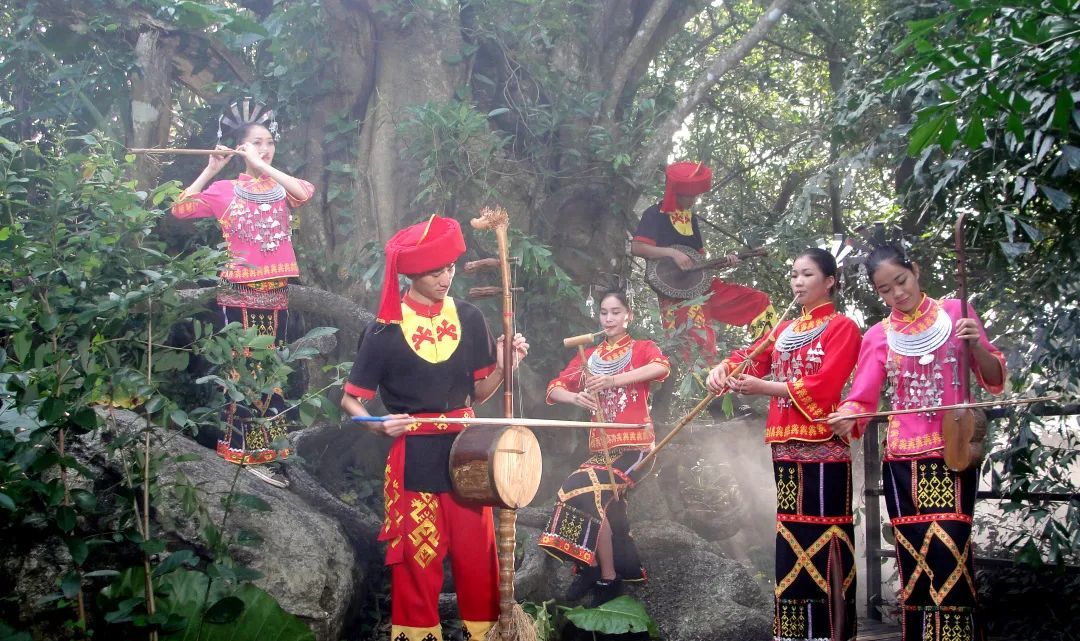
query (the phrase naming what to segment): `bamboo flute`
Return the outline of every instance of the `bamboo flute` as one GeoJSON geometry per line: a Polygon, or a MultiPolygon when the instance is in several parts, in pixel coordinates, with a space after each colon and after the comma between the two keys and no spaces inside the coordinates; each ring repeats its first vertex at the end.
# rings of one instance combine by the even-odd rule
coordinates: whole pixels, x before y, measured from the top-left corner
{"type": "Polygon", "coordinates": [[[191,149],[169,148],[133,148],[126,151],[133,154],[158,155],[178,155],[199,156],[222,155],[236,155],[240,152],[232,149],[191,149]]]}

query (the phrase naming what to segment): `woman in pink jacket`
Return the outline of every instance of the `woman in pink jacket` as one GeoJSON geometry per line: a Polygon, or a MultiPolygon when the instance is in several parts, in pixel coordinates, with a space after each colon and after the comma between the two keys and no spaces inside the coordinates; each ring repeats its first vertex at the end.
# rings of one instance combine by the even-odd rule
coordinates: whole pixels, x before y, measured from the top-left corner
{"type": "MultiPolygon", "coordinates": [[[[247,121],[259,116],[259,122],[246,122],[241,117],[232,133],[237,144],[235,151],[245,164],[245,171],[236,179],[211,181],[232,158],[226,155],[211,155],[204,169],[172,208],[172,215],[182,219],[213,217],[217,219],[232,259],[221,275],[223,287],[216,298],[225,322],[240,322],[245,328],[257,327],[259,334],[273,335],[276,341],[284,341],[288,323],[287,279],[300,275],[292,243],[293,217],[292,210],[310,199],[315,189],[311,183],[294,177],[272,166],[275,150],[274,124],[270,112],[261,112],[257,105],[247,121]]],[[[288,449],[276,449],[272,443],[285,439],[284,402],[279,389],[250,408],[234,403],[227,408],[225,419],[230,431],[219,439],[216,452],[228,461],[241,465],[264,481],[279,487],[288,486],[284,474],[261,465],[288,456],[288,449]]],[[[245,113],[250,104],[244,101],[245,113]]]]}
{"type": "MultiPolygon", "coordinates": [[[[895,535],[900,581],[901,618],[904,641],[941,640],[972,641],[984,638],[976,613],[976,590],[970,534],[978,479],[978,465],[957,473],[944,463],[943,410],[889,416],[882,476],[885,500],[895,535]]],[[[883,390],[890,410],[930,408],[962,402],[961,368],[971,368],[981,386],[994,394],[1001,393],[1006,378],[1002,353],[990,343],[979,319],[972,310],[968,318],[961,317],[961,301],[954,299],[934,300],[920,290],[918,266],[896,247],[885,245],[874,250],[866,265],[873,286],[891,310],[890,315],[865,333],[850,393],[830,418],[834,432],[841,437],[860,435],[867,421],[845,418],[852,414],[876,411],[883,390]],[[961,342],[968,341],[971,357],[963,363],[961,342]]]]}

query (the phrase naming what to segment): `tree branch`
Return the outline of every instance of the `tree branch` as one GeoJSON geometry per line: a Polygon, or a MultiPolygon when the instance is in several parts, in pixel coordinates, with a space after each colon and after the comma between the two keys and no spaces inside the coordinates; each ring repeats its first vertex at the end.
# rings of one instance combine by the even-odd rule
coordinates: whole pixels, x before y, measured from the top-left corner
{"type": "MultiPolygon", "coordinates": [[[[291,311],[316,314],[327,317],[341,330],[359,332],[369,322],[374,319],[373,314],[347,298],[322,289],[292,284],[288,286],[289,306],[291,311]]],[[[208,287],[181,290],[176,293],[181,300],[192,301],[208,298],[219,290],[215,287],[208,287]]]]}
{"type": "Polygon", "coordinates": [[[602,115],[613,113],[620,99],[632,69],[636,66],[639,59],[646,50],[655,32],[672,4],[672,0],[660,0],[652,4],[648,12],[622,56],[613,74],[609,89],[609,93],[603,104],[602,115]]]}
{"type": "Polygon", "coordinates": [[[657,129],[649,150],[637,165],[635,173],[635,181],[639,184],[645,184],[654,171],[667,156],[673,145],[673,139],[675,134],[713,86],[729,71],[744,59],[749,53],[780,20],[793,0],[774,0],[770,6],[759,18],[751,29],[733,46],[726,52],[713,61],[706,72],[697,78],[663,123],[657,129]]]}

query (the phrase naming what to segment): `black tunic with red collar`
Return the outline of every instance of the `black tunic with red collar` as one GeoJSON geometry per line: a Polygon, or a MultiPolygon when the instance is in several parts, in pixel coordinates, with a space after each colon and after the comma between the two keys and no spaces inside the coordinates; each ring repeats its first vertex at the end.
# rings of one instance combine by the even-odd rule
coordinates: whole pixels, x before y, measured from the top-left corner
{"type": "MultiPolygon", "coordinates": [[[[421,304],[406,296],[402,303],[402,322],[398,324],[370,323],[361,334],[355,360],[344,391],[362,400],[371,400],[377,390],[388,413],[437,414],[472,406],[475,382],[489,376],[496,367],[495,344],[482,313],[472,304],[449,297],[431,306],[421,304]]],[[[405,470],[405,486],[408,490],[427,492],[446,492],[452,489],[449,473],[449,453],[455,434],[414,436],[406,441],[405,470]]]]}

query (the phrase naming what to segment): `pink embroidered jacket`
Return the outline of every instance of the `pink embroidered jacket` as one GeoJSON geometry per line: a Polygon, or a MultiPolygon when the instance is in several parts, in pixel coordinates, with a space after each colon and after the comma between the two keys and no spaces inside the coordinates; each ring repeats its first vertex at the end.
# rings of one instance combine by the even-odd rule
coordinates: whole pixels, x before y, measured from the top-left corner
{"type": "MultiPolygon", "coordinates": [[[[890,316],[871,328],[864,336],[851,390],[839,409],[858,413],[877,411],[883,386],[886,390],[889,409],[902,409],[955,404],[961,402],[959,371],[960,341],[953,333],[928,356],[903,356],[890,349],[887,340],[887,331],[894,331],[909,335],[924,332],[932,326],[938,313],[946,313],[953,328],[960,317],[960,300],[946,299],[939,302],[924,295],[919,307],[910,315],[894,310],[890,316]]],[[[942,430],[943,412],[895,415],[888,418],[886,457],[914,456],[941,449],[944,445],[942,430]]],[[[1002,385],[990,385],[984,380],[972,355],[969,364],[979,385],[993,394],[1002,393],[1006,373],[1004,358],[999,350],[990,343],[978,317],[969,305],[969,315],[978,322],[981,344],[996,357],[1000,364],[1002,385]]],[[[869,419],[860,419],[852,436],[860,436],[869,419]]]]}
{"type": "Polygon", "coordinates": [[[269,195],[279,186],[276,181],[266,176],[255,178],[243,173],[235,180],[217,180],[200,193],[189,196],[172,207],[172,214],[181,219],[213,217],[217,218],[233,261],[221,274],[222,279],[235,283],[246,283],[300,276],[291,240],[292,228],[291,208],[299,207],[309,200],[314,191],[313,184],[300,180],[307,195],[300,200],[285,192],[285,197],[262,203],[239,196],[237,190],[258,196],[265,194],[269,195]]]}

